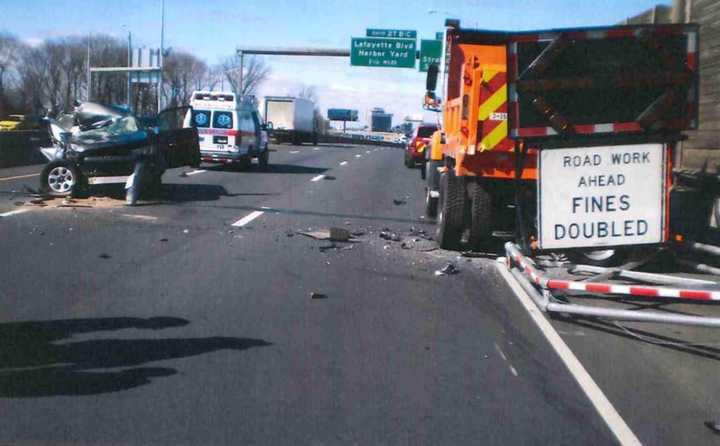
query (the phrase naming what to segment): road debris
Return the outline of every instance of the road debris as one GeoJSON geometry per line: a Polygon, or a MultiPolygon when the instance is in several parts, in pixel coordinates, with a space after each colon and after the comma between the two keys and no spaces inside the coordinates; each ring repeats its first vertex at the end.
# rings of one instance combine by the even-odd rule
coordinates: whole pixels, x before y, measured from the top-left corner
{"type": "Polygon", "coordinates": [[[326,175],[322,178],[325,180],[335,180],[336,178],[335,176],[327,175],[326,175]]]}
{"type": "Polygon", "coordinates": [[[404,199],[393,199],[393,204],[397,206],[399,205],[403,205],[407,204],[407,201],[404,199]]]}
{"type": "Polygon", "coordinates": [[[434,272],[435,276],[439,276],[450,275],[458,274],[460,272],[455,265],[451,262],[447,264],[441,269],[434,272]]]}
{"type": "Polygon", "coordinates": [[[328,229],[324,229],[313,231],[310,230],[306,231],[299,231],[296,233],[318,240],[326,240],[342,242],[347,242],[351,240],[351,234],[349,230],[342,228],[332,227],[328,229]]]}
{"type": "Polygon", "coordinates": [[[720,422],[711,420],[712,421],[706,421],[704,422],[705,426],[709,428],[711,430],[716,434],[720,434],[720,422]]]}
{"type": "Polygon", "coordinates": [[[112,257],[108,254],[106,253],[102,253],[97,257],[104,259],[109,259],[112,257]]]}
{"type": "Polygon", "coordinates": [[[326,299],[329,297],[325,294],[315,292],[311,292],[310,294],[310,298],[313,299],[326,299]]]}

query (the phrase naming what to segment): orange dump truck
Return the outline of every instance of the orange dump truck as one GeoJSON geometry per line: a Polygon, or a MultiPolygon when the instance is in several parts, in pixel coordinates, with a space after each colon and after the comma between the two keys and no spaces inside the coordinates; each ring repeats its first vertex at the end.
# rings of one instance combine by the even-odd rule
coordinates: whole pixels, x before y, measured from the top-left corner
{"type": "Polygon", "coordinates": [[[618,258],[618,253],[631,246],[661,244],[669,239],[668,210],[669,193],[672,183],[672,157],[684,130],[697,128],[698,86],[698,29],[696,25],[627,26],[523,32],[499,32],[461,29],[457,21],[447,20],[441,63],[429,68],[425,107],[442,113],[442,128],[434,136],[425,162],[427,187],[426,210],[429,216],[437,216],[437,240],[444,249],[456,249],[467,243],[476,248],[488,242],[495,231],[513,229],[526,247],[582,254],[587,262],[601,264],[618,258]]]}

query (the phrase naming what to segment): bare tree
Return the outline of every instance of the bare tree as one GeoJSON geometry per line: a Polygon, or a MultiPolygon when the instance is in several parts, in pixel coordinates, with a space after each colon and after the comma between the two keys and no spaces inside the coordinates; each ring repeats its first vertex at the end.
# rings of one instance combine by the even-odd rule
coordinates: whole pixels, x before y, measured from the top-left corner
{"type": "Polygon", "coordinates": [[[17,71],[20,54],[23,50],[23,46],[17,38],[11,35],[4,33],[0,33],[0,115],[7,113],[12,107],[10,96],[18,75],[17,71]]]}
{"type": "Polygon", "coordinates": [[[164,84],[163,93],[166,104],[171,107],[187,104],[191,97],[193,91],[200,89],[204,86],[208,71],[207,65],[202,61],[193,55],[185,52],[173,52],[165,58],[163,76],[164,84]]]}
{"type": "Polygon", "coordinates": [[[255,56],[244,56],[242,74],[242,89],[240,89],[240,58],[237,54],[226,59],[220,64],[220,68],[224,73],[227,80],[233,92],[242,96],[251,95],[255,95],[260,84],[266,80],[270,73],[270,69],[263,59],[255,56]]]}

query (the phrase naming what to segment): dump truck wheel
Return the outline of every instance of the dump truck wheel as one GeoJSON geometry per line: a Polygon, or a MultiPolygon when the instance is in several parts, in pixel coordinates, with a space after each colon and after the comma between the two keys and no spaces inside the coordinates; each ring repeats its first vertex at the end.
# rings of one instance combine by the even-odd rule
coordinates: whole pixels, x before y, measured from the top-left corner
{"type": "Polygon", "coordinates": [[[80,176],[78,171],[72,164],[65,161],[52,161],[45,166],[41,175],[41,189],[50,196],[63,197],[70,196],[76,188],[79,183],[80,176]]]}
{"type": "Polygon", "coordinates": [[[427,187],[426,193],[425,210],[426,216],[432,218],[436,218],[438,213],[438,197],[432,197],[431,194],[432,191],[427,187]]]}
{"type": "Polygon", "coordinates": [[[490,240],[492,233],[493,212],[491,196],[484,185],[479,182],[476,182],[470,186],[470,197],[471,201],[470,206],[471,216],[469,241],[472,249],[479,249],[490,240]]]}
{"type": "Polygon", "coordinates": [[[436,235],[436,239],[441,249],[445,249],[454,250],[459,249],[462,234],[464,217],[465,195],[462,185],[462,181],[450,171],[442,174],[440,178],[440,190],[438,220],[436,235]]]}

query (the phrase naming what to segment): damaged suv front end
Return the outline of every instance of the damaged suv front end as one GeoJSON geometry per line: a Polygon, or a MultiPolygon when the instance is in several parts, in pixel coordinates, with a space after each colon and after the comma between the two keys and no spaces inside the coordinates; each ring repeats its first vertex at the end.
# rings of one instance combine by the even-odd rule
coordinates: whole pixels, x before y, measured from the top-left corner
{"type": "Polygon", "coordinates": [[[49,162],[41,174],[41,187],[45,193],[54,196],[64,196],[88,193],[91,185],[125,183],[127,204],[134,205],[139,198],[141,191],[157,192],[160,188],[162,175],[166,169],[186,165],[197,166],[201,162],[196,129],[182,129],[182,115],[187,112],[187,107],[166,110],[159,114],[153,127],[143,126],[137,118],[128,112],[115,108],[89,102],[76,105],[74,113],[61,116],[56,120],[48,119],[48,127],[53,146],[40,149],[49,162]]]}

